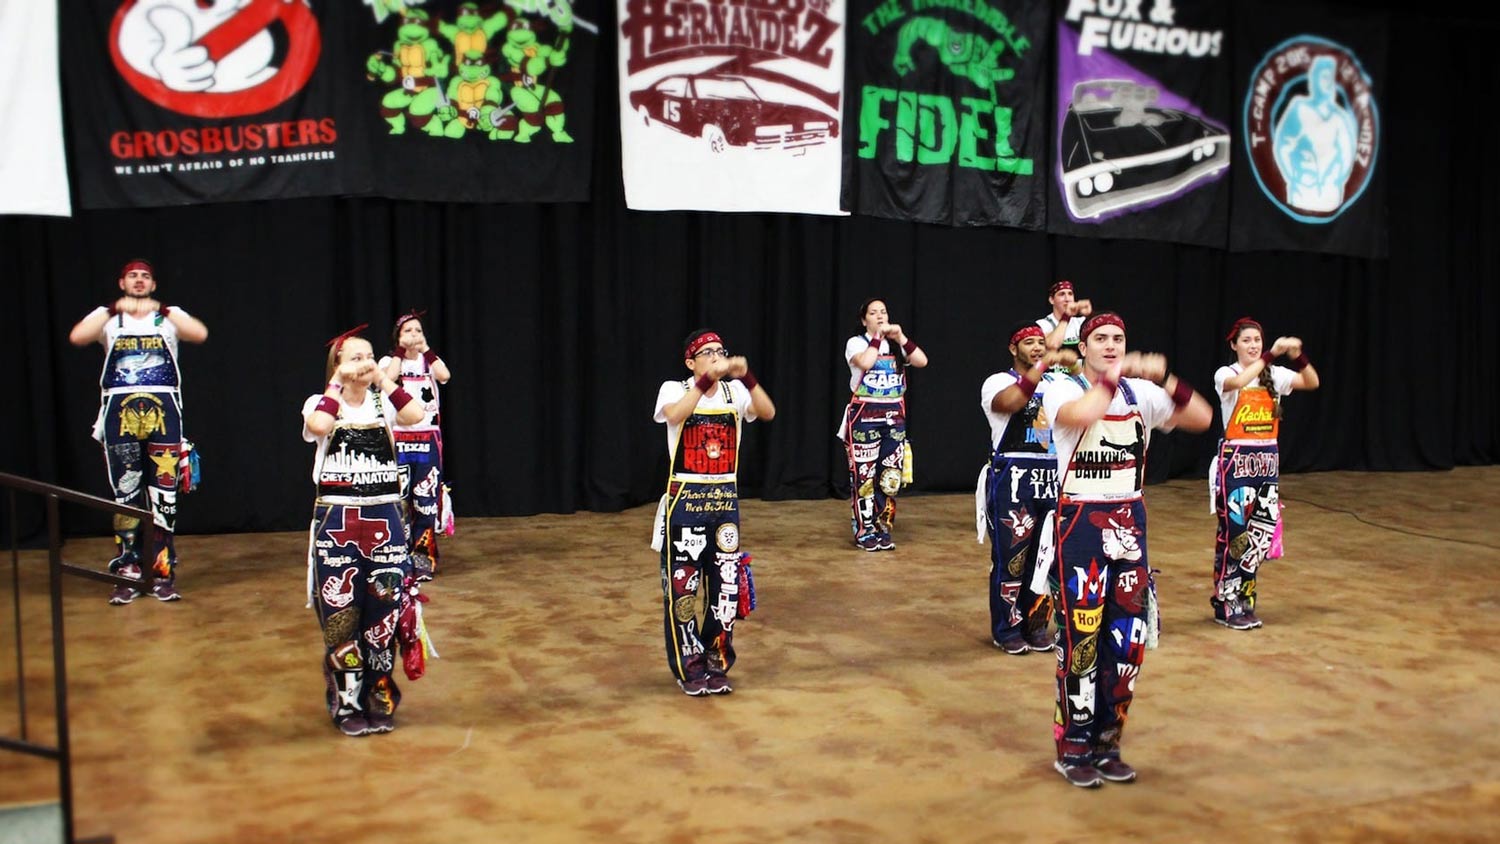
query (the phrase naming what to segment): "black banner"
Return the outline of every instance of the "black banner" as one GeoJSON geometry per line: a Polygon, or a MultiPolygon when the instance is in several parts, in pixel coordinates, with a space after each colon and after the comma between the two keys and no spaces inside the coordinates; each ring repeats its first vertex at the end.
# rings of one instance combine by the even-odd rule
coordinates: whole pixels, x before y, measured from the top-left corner
{"type": "Polygon", "coordinates": [[[352,15],[369,15],[359,4],[321,0],[251,0],[241,3],[202,3],[191,0],[62,0],[58,9],[66,49],[62,62],[76,180],[83,208],[116,208],[354,193],[368,189],[370,172],[365,121],[349,94],[361,73],[347,70],[357,55],[351,51],[352,15]]]}
{"type": "Polygon", "coordinates": [[[1232,157],[1229,45],[1225,33],[1230,18],[1227,4],[1213,0],[1179,0],[1138,4],[1069,0],[1057,6],[1057,86],[1053,181],[1048,223],[1050,232],[1068,235],[1151,239],[1218,247],[1226,246],[1229,215],[1229,170],[1232,157]]]}
{"type": "Polygon", "coordinates": [[[1236,7],[1235,75],[1240,111],[1236,152],[1244,162],[1235,168],[1230,246],[1239,251],[1271,249],[1328,252],[1367,257],[1387,255],[1387,215],[1381,127],[1388,39],[1387,18],[1382,14],[1262,2],[1245,2],[1236,7]]]}
{"type": "Polygon", "coordinates": [[[1050,22],[1049,4],[1007,0],[886,0],[852,4],[847,18],[848,42],[842,208],[855,213],[952,225],[1004,225],[1038,230],[1045,225],[1046,47],[1050,22]]]}
{"type": "Polygon", "coordinates": [[[434,0],[402,9],[388,0],[370,0],[358,30],[362,51],[351,67],[362,78],[349,93],[372,126],[371,142],[376,162],[375,192],[395,198],[468,202],[524,202],[585,201],[588,197],[593,133],[595,56],[599,36],[592,2],[575,5],[566,0],[434,0]]]}

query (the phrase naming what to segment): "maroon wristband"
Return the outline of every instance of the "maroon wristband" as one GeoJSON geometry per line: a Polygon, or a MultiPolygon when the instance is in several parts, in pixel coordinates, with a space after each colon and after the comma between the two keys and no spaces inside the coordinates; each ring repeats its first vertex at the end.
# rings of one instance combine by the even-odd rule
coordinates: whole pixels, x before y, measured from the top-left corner
{"type": "Polygon", "coordinates": [[[339,411],[339,402],[332,398],[325,395],[320,398],[315,407],[315,411],[322,411],[333,417],[337,418],[339,411]]]}
{"type": "Polygon", "coordinates": [[[167,318],[172,310],[171,306],[164,305],[160,307],[158,312],[162,318],[167,318]]]}
{"type": "Polygon", "coordinates": [[[1264,352],[1260,357],[1260,359],[1266,367],[1270,367],[1275,359],[1275,355],[1268,350],[1264,352]]]}
{"type": "Polygon", "coordinates": [[[1171,394],[1171,401],[1177,409],[1181,409],[1189,404],[1194,393],[1192,387],[1179,377],[1175,386],[1171,394]]]}
{"type": "Polygon", "coordinates": [[[908,358],[912,355],[917,348],[917,344],[912,340],[909,337],[908,340],[901,348],[908,358]]]}
{"type": "Polygon", "coordinates": [[[1024,397],[1028,400],[1032,397],[1040,385],[1040,381],[1033,383],[1023,375],[1019,379],[1017,385],[1020,389],[1024,397]]]}
{"type": "Polygon", "coordinates": [[[391,401],[398,413],[409,403],[413,400],[413,397],[402,388],[398,387],[389,394],[391,401]]]}
{"type": "Polygon", "coordinates": [[[749,391],[753,391],[758,384],[758,382],[753,373],[747,367],[745,374],[739,379],[749,391]]]}
{"type": "Polygon", "coordinates": [[[700,376],[695,380],[694,385],[700,392],[706,394],[712,387],[715,381],[709,375],[705,374],[700,376]]]}
{"type": "Polygon", "coordinates": [[[882,337],[878,335],[869,340],[869,347],[878,349],[879,346],[882,341],[882,337]]]}
{"type": "Polygon", "coordinates": [[[431,365],[440,359],[436,352],[429,348],[429,349],[422,354],[422,358],[428,367],[431,367],[431,365]]]}
{"type": "Polygon", "coordinates": [[[1310,361],[1304,352],[1290,362],[1293,370],[1300,372],[1308,366],[1310,365],[1310,361]]]}

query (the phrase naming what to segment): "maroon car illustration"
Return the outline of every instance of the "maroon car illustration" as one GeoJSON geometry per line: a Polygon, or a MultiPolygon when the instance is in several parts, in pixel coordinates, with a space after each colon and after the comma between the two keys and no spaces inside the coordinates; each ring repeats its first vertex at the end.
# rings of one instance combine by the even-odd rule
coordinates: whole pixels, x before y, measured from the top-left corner
{"type": "Polygon", "coordinates": [[[656,121],[684,134],[705,139],[714,152],[721,152],[729,145],[757,148],[798,148],[820,143],[838,134],[838,121],[817,109],[794,104],[764,100],[744,77],[731,75],[677,75],[664,78],[645,90],[630,92],[630,104],[646,125],[656,121]]]}

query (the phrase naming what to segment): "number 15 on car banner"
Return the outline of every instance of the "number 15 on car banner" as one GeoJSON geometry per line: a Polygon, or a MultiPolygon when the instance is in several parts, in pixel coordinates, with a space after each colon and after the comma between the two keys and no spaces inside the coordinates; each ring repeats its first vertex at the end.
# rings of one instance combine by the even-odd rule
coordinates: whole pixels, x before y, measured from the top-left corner
{"type": "Polygon", "coordinates": [[[738,4],[697,0],[619,0],[622,162],[627,206],[640,210],[764,211],[839,214],[845,0],[788,0],[782,3],[738,4]]]}

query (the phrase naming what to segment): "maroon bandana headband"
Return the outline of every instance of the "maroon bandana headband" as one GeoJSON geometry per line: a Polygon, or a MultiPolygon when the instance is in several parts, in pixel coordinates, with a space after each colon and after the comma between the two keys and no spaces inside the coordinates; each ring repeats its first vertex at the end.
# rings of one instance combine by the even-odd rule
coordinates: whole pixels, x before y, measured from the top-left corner
{"type": "Polygon", "coordinates": [[[150,264],[144,260],[140,259],[135,259],[126,263],[122,268],[119,275],[122,278],[128,274],[131,270],[143,270],[154,276],[154,272],[150,264]]]}
{"type": "Polygon", "coordinates": [[[1062,290],[1073,290],[1073,286],[1070,280],[1060,280],[1053,283],[1049,289],[1049,297],[1056,294],[1062,290]]]}
{"type": "Polygon", "coordinates": [[[426,310],[419,310],[413,309],[398,317],[396,320],[394,329],[399,332],[406,321],[419,319],[425,315],[426,310]]]}
{"type": "Polygon", "coordinates": [[[1246,316],[1240,318],[1234,322],[1228,334],[1225,339],[1230,342],[1235,341],[1240,333],[1244,328],[1251,327],[1263,333],[1262,325],[1250,317],[1246,316]]]}
{"type": "Polygon", "coordinates": [[[1017,345],[1023,340],[1028,337],[1046,337],[1040,326],[1033,324],[1021,328],[1011,335],[1009,342],[1010,345],[1017,345]]]}
{"type": "Polygon", "coordinates": [[[341,350],[342,346],[346,340],[356,336],[361,332],[368,328],[368,322],[357,326],[331,339],[325,345],[333,348],[336,357],[341,350]]]}
{"type": "Polygon", "coordinates": [[[718,334],[711,332],[706,332],[698,337],[689,344],[685,351],[685,358],[693,358],[700,349],[707,344],[716,342],[723,345],[723,341],[718,334]]]}
{"type": "Polygon", "coordinates": [[[1114,325],[1125,331],[1126,327],[1121,317],[1111,312],[1106,312],[1092,316],[1082,327],[1080,336],[1086,343],[1088,338],[1097,329],[1106,325],[1114,325]]]}

